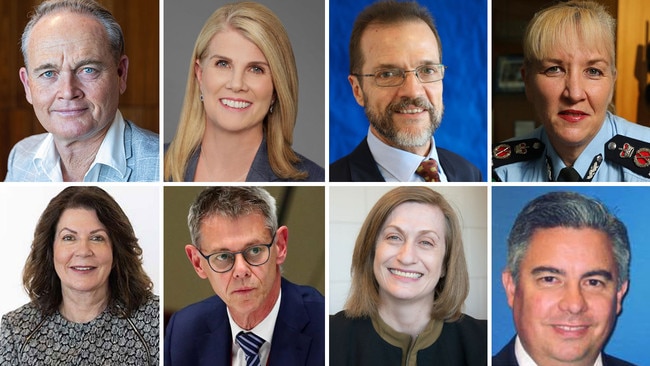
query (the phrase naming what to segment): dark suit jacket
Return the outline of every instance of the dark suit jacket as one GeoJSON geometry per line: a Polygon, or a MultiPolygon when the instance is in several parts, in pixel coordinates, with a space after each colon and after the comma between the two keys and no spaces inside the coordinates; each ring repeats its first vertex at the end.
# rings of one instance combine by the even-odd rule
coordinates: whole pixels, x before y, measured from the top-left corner
{"type": "MultiPolygon", "coordinates": [[[[189,306],[175,313],[171,318],[165,331],[164,362],[165,366],[196,365],[231,365],[232,335],[225,304],[218,296],[214,296],[189,306]]],[[[324,350],[325,330],[325,313],[323,296],[314,288],[296,285],[283,278],[281,283],[282,293],[280,307],[275,326],[269,358],[269,365],[314,365],[323,366],[325,362],[324,350]]]]}
{"type": "MultiPolygon", "coordinates": [[[[383,182],[385,181],[378,168],[375,160],[370,151],[366,138],[364,138],[358,146],[348,155],[338,160],[330,165],[330,173],[329,180],[332,182],[383,182]]],[[[462,157],[448,150],[437,147],[439,162],[449,182],[465,182],[482,181],[482,177],[479,169],[462,157]]]]}
{"type": "MultiPolygon", "coordinates": [[[[519,366],[516,360],[515,351],[515,337],[505,346],[501,350],[497,355],[493,356],[492,361],[492,366],[519,366]]],[[[632,364],[627,362],[608,355],[604,353],[602,353],[603,366],[635,366],[632,364]]]]}

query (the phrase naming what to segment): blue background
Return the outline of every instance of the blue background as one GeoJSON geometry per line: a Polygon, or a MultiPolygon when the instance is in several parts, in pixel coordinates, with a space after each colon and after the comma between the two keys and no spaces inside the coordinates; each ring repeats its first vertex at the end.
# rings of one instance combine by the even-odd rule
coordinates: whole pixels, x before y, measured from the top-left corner
{"type": "Polygon", "coordinates": [[[650,361],[650,312],[648,311],[647,300],[650,293],[650,258],[648,210],[650,206],[650,196],[648,187],[614,187],[592,186],[578,187],[536,186],[520,187],[511,186],[507,187],[493,187],[492,196],[492,353],[495,354],[508,343],[515,333],[512,316],[501,281],[501,273],[506,264],[507,236],[517,215],[529,200],[551,191],[574,191],[600,200],[626,225],[631,245],[630,281],[627,293],[622,304],[622,311],[608,344],[605,348],[605,352],[611,355],[639,365],[648,365],[650,361]]]}
{"type": "MultiPolygon", "coordinates": [[[[483,0],[467,0],[460,4],[455,1],[429,1],[418,1],[428,8],[434,19],[441,38],[443,58],[442,62],[448,66],[444,79],[443,98],[445,109],[441,126],[435,133],[436,144],[459,154],[469,160],[481,170],[484,180],[487,180],[487,43],[487,2],[483,0]]],[[[356,17],[371,1],[331,0],[329,8],[329,149],[329,159],[330,163],[351,152],[366,135],[369,125],[362,108],[355,101],[347,78],[349,71],[348,47],[353,24],[356,17]]]]}

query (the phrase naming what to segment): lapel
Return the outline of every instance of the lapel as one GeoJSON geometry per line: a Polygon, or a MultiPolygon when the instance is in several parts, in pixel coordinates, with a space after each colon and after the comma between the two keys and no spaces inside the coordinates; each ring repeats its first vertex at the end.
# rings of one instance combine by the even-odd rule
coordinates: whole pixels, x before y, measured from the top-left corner
{"type": "Polygon", "coordinates": [[[302,301],[301,294],[286,280],[282,277],[282,296],[279,313],[275,326],[269,360],[269,365],[306,365],[310,346],[312,341],[312,337],[302,334],[301,330],[308,324],[310,320],[302,301]]]}
{"type": "Polygon", "coordinates": [[[206,323],[206,330],[204,334],[197,333],[196,337],[190,341],[196,342],[197,362],[198,366],[231,365],[232,336],[225,305],[219,298],[220,303],[215,312],[204,318],[206,323]]]}
{"type": "Polygon", "coordinates": [[[356,182],[384,182],[385,180],[377,168],[377,164],[369,149],[369,147],[365,137],[350,155],[349,158],[351,181],[356,182]]]}

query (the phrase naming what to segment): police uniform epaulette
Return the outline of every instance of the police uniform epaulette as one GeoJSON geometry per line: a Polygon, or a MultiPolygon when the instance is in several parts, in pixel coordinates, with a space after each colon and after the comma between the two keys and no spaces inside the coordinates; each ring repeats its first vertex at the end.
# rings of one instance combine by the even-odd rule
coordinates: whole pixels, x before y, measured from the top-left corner
{"type": "Polygon", "coordinates": [[[498,144],[493,145],[492,154],[492,158],[493,168],[497,168],[509,164],[536,159],[540,157],[544,151],[545,146],[539,139],[533,138],[534,139],[515,140],[502,142],[498,144]]]}
{"type": "Polygon", "coordinates": [[[622,165],[624,167],[637,174],[646,178],[650,178],[650,143],[618,134],[611,139],[605,144],[605,159],[616,164],[622,165]]]}

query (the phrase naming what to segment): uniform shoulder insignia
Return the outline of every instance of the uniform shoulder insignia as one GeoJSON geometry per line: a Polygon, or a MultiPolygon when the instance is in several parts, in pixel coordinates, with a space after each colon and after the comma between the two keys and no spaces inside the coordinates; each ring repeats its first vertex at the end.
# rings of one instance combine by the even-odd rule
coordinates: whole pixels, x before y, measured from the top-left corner
{"type": "Polygon", "coordinates": [[[618,134],[605,143],[605,159],[616,164],[620,165],[637,174],[646,178],[650,177],[650,143],[618,134]]]}
{"type": "Polygon", "coordinates": [[[537,159],[541,156],[546,146],[538,139],[534,138],[532,139],[517,140],[507,141],[493,145],[492,152],[492,156],[493,168],[495,168],[513,163],[537,159]]]}

